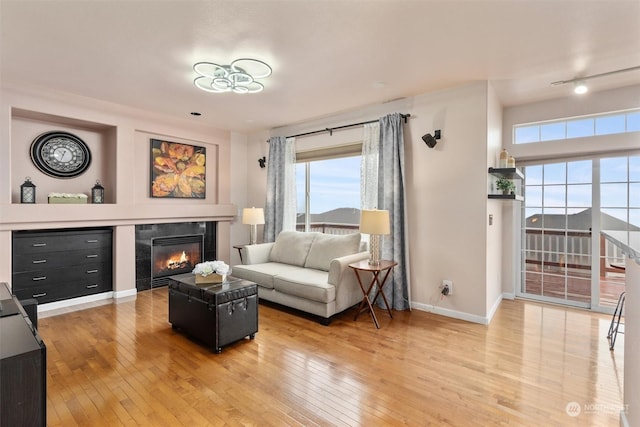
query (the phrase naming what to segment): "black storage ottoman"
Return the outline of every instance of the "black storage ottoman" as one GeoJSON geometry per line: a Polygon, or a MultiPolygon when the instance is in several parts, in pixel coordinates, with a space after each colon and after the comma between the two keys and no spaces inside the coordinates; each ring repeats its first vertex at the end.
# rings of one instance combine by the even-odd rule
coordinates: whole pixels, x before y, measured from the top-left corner
{"type": "Polygon", "coordinates": [[[169,291],[169,320],[173,328],[180,329],[190,336],[213,348],[216,353],[222,352],[222,347],[246,337],[253,339],[258,329],[258,304],[257,285],[250,281],[229,277],[223,284],[195,284],[195,278],[193,274],[189,273],[170,277],[168,281],[169,291]]]}

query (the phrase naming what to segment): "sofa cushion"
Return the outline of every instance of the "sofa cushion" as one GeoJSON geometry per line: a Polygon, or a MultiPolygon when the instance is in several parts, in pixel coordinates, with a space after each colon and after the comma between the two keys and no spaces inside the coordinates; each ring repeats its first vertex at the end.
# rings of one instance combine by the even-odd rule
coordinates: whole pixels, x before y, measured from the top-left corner
{"type": "Polygon", "coordinates": [[[317,301],[323,303],[328,303],[335,300],[335,286],[327,284],[328,273],[324,271],[306,268],[299,268],[295,270],[289,270],[280,272],[273,280],[274,288],[276,291],[310,300],[317,301]]]}
{"type": "Polygon", "coordinates": [[[332,235],[319,233],[313,241],[304,265],[306,268],[310,268],[328,271],[332,260],[341,257],[359,252],[361,241],[361,233],[355,233],[344,235],[332,235]]]}
{"type": "Polygon", "coordinates": [[[296,271],[300,269],[300,267],[285,264],[268,262],[268,263],[245,265],[240,265],[234,266],[231,274],[232,276],[247,280],[257,283],[259,286],[271,289],[274,289],[274,276],[281,273],[285,273],[291,271],[296,271]]]}
{"type": "Polygon", "coordinates": [[[314,233],[290,231],[282,231],[277,237],[270,254],[270,261],[303,267],[313,240],[319,233],[314,233]]]}

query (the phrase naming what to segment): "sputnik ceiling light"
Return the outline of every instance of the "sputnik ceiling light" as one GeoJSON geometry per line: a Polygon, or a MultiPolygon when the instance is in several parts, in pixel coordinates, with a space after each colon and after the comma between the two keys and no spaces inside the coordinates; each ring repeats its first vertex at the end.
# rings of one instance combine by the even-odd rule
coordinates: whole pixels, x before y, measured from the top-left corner
{"type": "Polygon", "coordinates": [[[553,82],[550,85],[554,86],[572,83],[574,84],[574,93],[579,94],[583,94],[587,92],[588,88],[586,84],[586,80],[601,77],[607,76],[630,71],[640,70],[640,66],[634,66],[636,67],[631,67],[598,74],[566,80],[553,82]]]}
{"type": "Polygon", "coordinates": [[[193,69],[199,75],[194,80],[194,85],[200,89],[208,92],[219,93],[231,92],[238,93],[256,93],[264,90],[264,85],[256,80],[269,77],[272,73],[272,68],[264,62],[255,59],[247,58],[242,58],[234,61],[229,65],[220,65],[209,62],[199,62],[193,65],[193,69]]]}

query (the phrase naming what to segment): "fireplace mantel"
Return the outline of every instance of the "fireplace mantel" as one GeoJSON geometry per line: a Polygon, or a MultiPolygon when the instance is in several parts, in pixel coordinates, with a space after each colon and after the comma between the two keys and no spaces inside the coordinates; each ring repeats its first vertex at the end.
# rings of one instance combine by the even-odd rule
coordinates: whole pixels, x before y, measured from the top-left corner
{"type": "Polygon", "coordinates": [[[164,201],[153,204],[54,205],[44,204],[14,204],[0,205],[0,231],[61,228],[128,225],[177,222],[208,221],[233,221],[237,214],[237,206],[229,204],[184,203],[180,201],[172,200],[168,202],[181,202],[183,203],[168,203],[164,201]]]}

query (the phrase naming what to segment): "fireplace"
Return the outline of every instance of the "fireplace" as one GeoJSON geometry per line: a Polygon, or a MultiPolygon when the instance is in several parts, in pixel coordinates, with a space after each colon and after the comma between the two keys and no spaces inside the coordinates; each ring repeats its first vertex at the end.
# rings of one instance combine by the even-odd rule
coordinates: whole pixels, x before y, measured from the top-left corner
{"type": "Polygon", "coordinates": [[[151,238],[151,286],[153,287],[167,284],[167,277],[173,275],[191,272],[196,264],[203,261],[202,256],[203,253],[204,235],[187,235],[185,236],[172,236],[156,238],[151,238]]]}
{"type": "Polygon", "coordinates": [[[165,223],[157,224],[140,224],[135,226],[136,252],[136,287],[139,292],[166,285],[168,276],[191,271],[197,262],[212,260],[216,260],[216,222],[206,221],[200,222],[165,223]],[[197,236],[200,255],[198,256],[192,253],[191,245],[196,245],[195,238],[186,247],[177,251],[177,259],[172,255],[169,260],[164,252],[170,250],[162,245],[163,239],[170,244],[175,237],[181,238],[190,236],[197,236]],[[155,263],[152,255],[165,258],[164,262],[160,262],[157,272],[152,272],[155,263]],[[184,257],[189,259],[181,259],[183,250],[185,252],[184,257]],[[170,263],[170,268],[166,267],[168,262],[170,263]]]}

